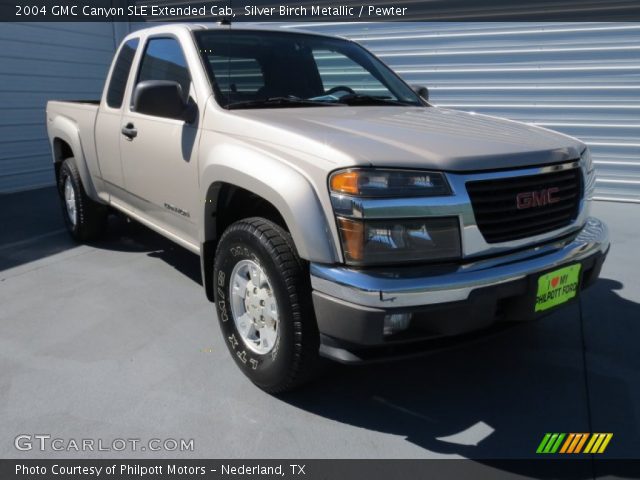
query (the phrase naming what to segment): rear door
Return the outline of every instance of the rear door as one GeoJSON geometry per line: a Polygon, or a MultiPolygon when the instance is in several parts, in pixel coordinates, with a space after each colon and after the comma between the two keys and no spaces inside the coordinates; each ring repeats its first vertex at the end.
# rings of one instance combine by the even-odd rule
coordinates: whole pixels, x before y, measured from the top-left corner
{"type": "MultiPolygon", "coordinates": [[[[194,244],[198,243],[195,214],[198,200],[197,125],[190,125],[181,120],[144,114],[133,111],[130,98],[124,107],[120,129],[135,129],[136,135],[132,138],[121,134],[119,140],[125,183],[131,202],[160,226],[194,244]]],[[[186,58],[178,40],[171,36],[148,37],[141,58],[132,91],[137,83],[148,80],[166,80],[179,82],[186,100],[196,101],[186,58]]]]}

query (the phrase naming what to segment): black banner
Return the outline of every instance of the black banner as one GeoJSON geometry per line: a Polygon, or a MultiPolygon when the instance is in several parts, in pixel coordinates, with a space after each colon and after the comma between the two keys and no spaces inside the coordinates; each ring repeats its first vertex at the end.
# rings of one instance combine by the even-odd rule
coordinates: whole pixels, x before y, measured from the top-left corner
{"type": "Polygon", "coordinates": [[[287,1],[261,0],[213,0],[207,1],[139,0],[0,0],[0,22],[31,22],[62,21],[101,22],[129,21],[134,22],[165,21],[195,22],[224,20],[233,22],[294,21],[298,22],[375,21],[618,21],[640,21],[640,2],[633,0],[596,1],[592,0],[544,0],[515,2],[511,0],[432,0],[395,2],[387,0],[346,0],[342,1],[310,0],[287,1]]]}
{"type": "Polygon", "coordinates": [[[353,479],[374,480],[400,479],[415,480],[431,478],[436,479],[451,479],[497,480],[534,478],[538,479],[591,479],[603,477],[614,478],[640,478],[640,460],[550,459],[542,458],[525,460],[295,460],[69,460],[0,460],[0,476],[1,480],[24,479],[62,480],[93,479],[176,479],[205,479],[216,480],[233,478],[271,480],[349,480],[353,479]]]}

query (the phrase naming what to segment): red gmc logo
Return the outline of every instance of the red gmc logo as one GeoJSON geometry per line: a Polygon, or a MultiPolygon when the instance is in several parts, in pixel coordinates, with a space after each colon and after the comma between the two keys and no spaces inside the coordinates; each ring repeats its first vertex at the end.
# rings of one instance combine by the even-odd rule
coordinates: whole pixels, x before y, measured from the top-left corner
{"type": "Polygon", "coordinates": [[[551,188],[535,191],[518,193],[516,197],[516,205],[519,210],[545,206],[559,202],[561,200],[556,195],[559,191],[559,187],[551,187],[551,188]]]}

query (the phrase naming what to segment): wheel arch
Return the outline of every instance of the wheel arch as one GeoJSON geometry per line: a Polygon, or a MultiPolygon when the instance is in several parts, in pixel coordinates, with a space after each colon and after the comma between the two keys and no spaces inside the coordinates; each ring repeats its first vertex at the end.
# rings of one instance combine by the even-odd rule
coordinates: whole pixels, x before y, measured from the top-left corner
{"type": "Polygon", "coordinates": [[[204,209],[201,228],[201,264],[203,280],[208,299],[213,300],[213,261],[218,238],[222,235],[224,229],[235,221],[252,216],[264,216],[289,232],[299,256],[304,260],[325,263],[332,263],[339,260],[327,221],[314,189],[302,175],[281,164],[264,165],[261,161],[259,171],[254,168],[245,169],[240,164],[238,169],[227,165],[211,165],[203,176],[206,187],[203,194],[204,209]]]}
{"type": "Polygon", "coordinates": [[[98,195],[91,177],[86,161],[80,138],[80,134],[77,125],[71,120],[65,117],[57,116],[53,120],[49,127],[51,148],[53,156],[54,166],[57,181],[60,165],[66,158],[73,157],[85,190],[90,198],[97,199],[98,195]]]}
{"type": "Polygon", "coordinates": [[[66,159],[74,156],[73,150],[70,144],[65,140],[59,137],[53,138],[53,148],[54,164],[56,183],[58,180],[61,166],[63,161],[66,159]]]}

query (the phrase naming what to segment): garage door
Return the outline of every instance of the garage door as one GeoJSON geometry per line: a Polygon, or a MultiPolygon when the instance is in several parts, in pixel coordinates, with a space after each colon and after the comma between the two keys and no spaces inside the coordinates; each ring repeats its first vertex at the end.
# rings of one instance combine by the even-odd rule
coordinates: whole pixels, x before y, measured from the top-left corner
{"type": "Polygon", "coordinates": [[[22,24],[5,22],[0,29],[0,192],[8,192],[52,184],[54,180],[51,159],[46,137],[45,122],[45,104],[48,99],[85,99],[98,98],[114,51],[114,25],[105,23],[82,24],[64,23],[36,23],[22,24]]]}

